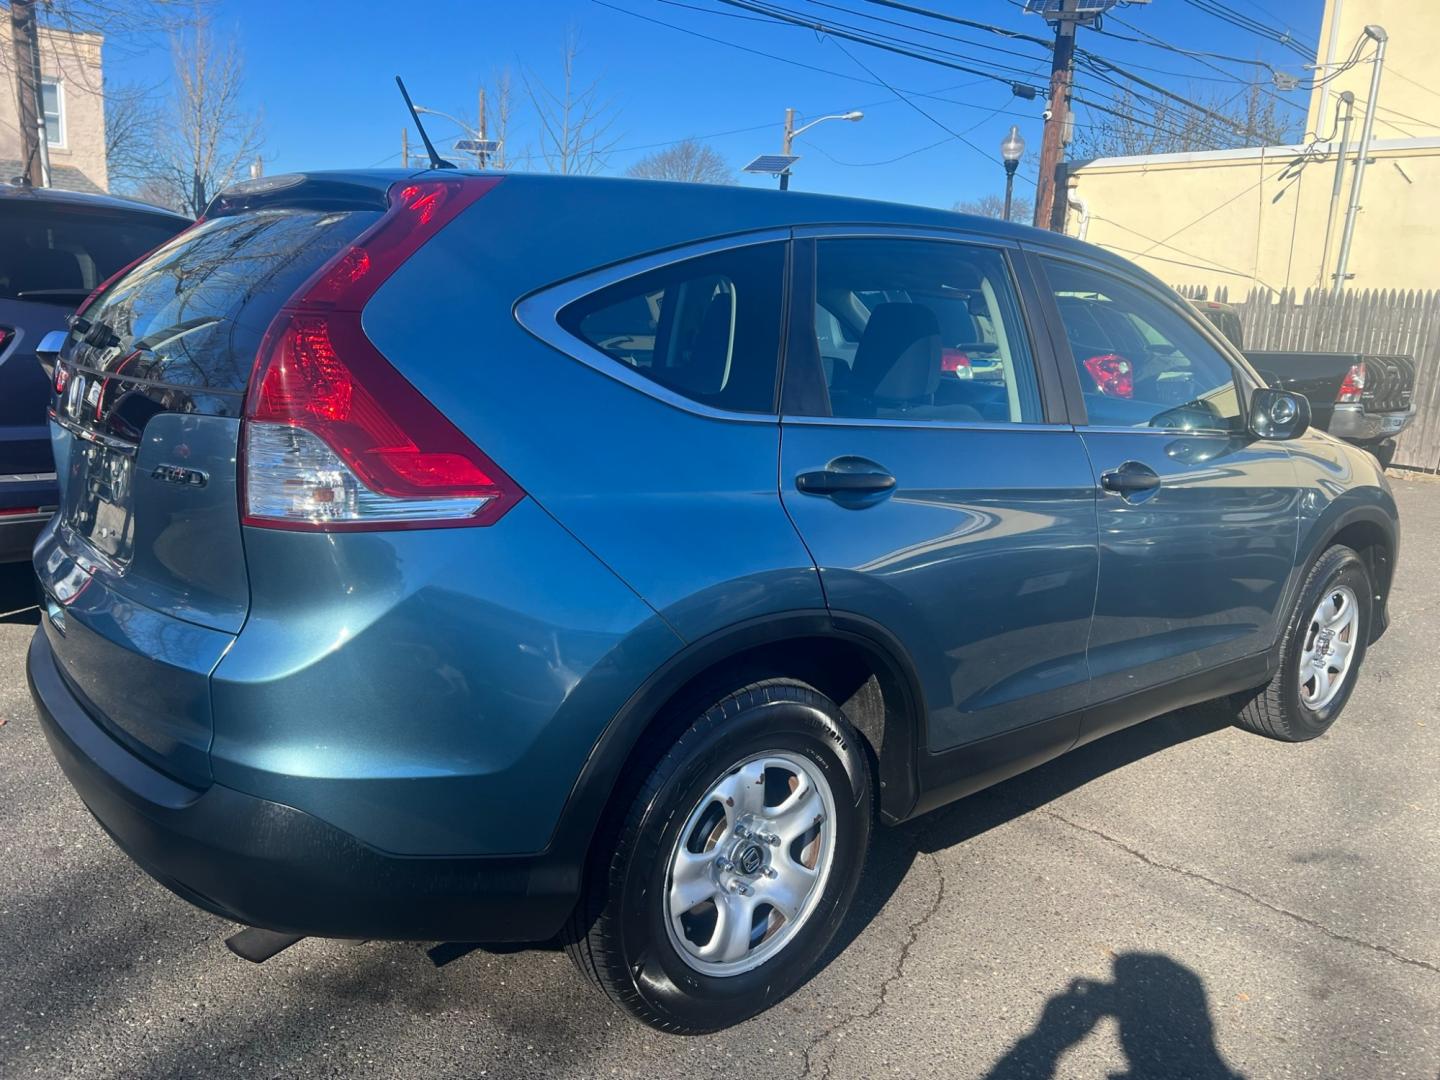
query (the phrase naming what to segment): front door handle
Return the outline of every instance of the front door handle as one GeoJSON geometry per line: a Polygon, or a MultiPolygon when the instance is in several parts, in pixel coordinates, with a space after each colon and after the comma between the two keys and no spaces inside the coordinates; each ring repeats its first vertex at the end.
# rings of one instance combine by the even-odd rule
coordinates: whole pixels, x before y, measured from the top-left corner
{"type": "Polygon", "coordinates": [[[887,493],[895,488],[896,478],[877,463],[864,458],[848,456],[831,460],[824,469],[804,472],[797,475],[795,481],[797,489],[804,493],[822,496],[866,496],[887,493]]]}
{"type": "Polygon", "coordinates": [[[1161,484],[1161,477],[1150,467],[1142,463],[1134,461],[1127,461],[1115,469],[1103,473],[1100,478],[1102,488],[1107,492],[1129,498],[1140,496],[1158,489],[1161,484]]]}

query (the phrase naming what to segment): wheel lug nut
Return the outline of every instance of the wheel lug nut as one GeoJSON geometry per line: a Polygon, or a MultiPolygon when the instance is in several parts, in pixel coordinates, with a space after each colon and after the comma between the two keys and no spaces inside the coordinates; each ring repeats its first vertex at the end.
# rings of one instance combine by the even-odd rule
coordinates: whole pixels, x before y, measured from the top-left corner
{"type": "Polygon", "coordinates": [[[728,858],[721,856],[716,859],[714,864],[717,869],[722,872],[728,872],[734,869],[734,864],[728,858]]]}
{"type": "Polygon", "coordinates": [[[780,842],[780,838],[777,834],[771,833],[762,836],[761,839],[770,846],[778,846],[780,842]]]}
{"type": "Polygon", "coordinates": [[[749,830],[743,825],[736,825],[734,831],[736,836],[743,839],[750,836],[749,830]]]}
{"type": "Polygon", "coordinates": [[[774,879],[778,876],[778,872],[772,867],[766,866],[763,871],[763,875],[768,879],[774,879]]]}

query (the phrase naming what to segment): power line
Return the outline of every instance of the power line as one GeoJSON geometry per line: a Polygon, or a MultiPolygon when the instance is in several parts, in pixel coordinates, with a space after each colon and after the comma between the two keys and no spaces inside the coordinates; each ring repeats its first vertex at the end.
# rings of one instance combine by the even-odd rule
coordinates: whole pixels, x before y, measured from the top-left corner
{"type": "Polygon", "coordinates": [[[831,41],[858,66],[873,78],[879,81],[908,106],[954,138],[964,143],[982,156],[998,164],[1003,164],[1000,159],[982,149],[964,135],[954,130],[917,104],[895,87],[888,83],[877,73],[847,49],[836,39],[832,36],[831,41]]]}
{"type": "MultiPolygon", "coordinates": [[[[1075,52],[1078,57],[1132,81],[1198,112],[1208,115],[1212,120],[1230,127],[1238,133],[1244,133],[1243,127],[1185,97],[1135,74],[1122,65],[1098,53],[1077,46],[1075,52]]],[[[1008,30],[1004,28],[897,0],[867,0],[873,4],[893,8],[945,22],[952,23],[1038,44],[1049,50],[1053,43],[1043,38],[1008,30]]],[[[726,3],[739,3],[741,0],[720,0],[726,3]]]]}
{"type": "Polygon", "coordinates": [[[1426,92],[1440,98],[1440,92],[1407,76],[1396,69],[1392,67],[1387,67],[1387,73],[1394,75],[1426,92]]]}
{"type": "MultiPolygon", "coordinates": [[[[768,52],[639,13],[603,0],[589,0],[594,4],[622,14],[729,48],[814,72],[866,85],[890,89],[889,85],[879,81],[806,63],[787,56],[768,52]]],[[[938,92],[906,90],[908,94],[969,109],[985,108],[969,102],[944,97],[938,92]]],[[[1030,118],[1028,113],[1006,111],[1008,115],[1030,118]]],[[[958,89],[975,83],[966,83],[950,88],[958,89]]],[[[990,80],[988,76],[976,82],[990,80]]]]}
{"type": "Polygon", "coordinates": [[[1012,86],[1023,86],[1032,91],[1040,92],[1041,87],[1024,83],[1004,75],[931,56],[874,38],[840,29],[816,20],[809,20],[802,16],[778,11],[744,0],[717,0],[725,5],[763,14],[767,14],[777,21],[786,23],[860,44],[864,44],[890,52],[983,77],[1012,86]]]}
{"type": "Polygon", "coordinates": [[[870,15],[823,0],[807,0],[810,4],[912,31],[942,38],[972,47],[987,49],[1005,55],[1013,56],[1036,63],[1043,62],[1044,58],[1035,55],[984,43],[950,34],[915,26],[911,24],[875,15],[870,15]]]}
{"type": "Polygon", "coordinates": [[[1316,56],[1316,47],[1303,43],[1288,31],[1277,29],[1234,10],[1218,0],[1184,0],[1191,6],[1240,29],[1244,30],[1288,49],[1308,59],[1316,56]]]}

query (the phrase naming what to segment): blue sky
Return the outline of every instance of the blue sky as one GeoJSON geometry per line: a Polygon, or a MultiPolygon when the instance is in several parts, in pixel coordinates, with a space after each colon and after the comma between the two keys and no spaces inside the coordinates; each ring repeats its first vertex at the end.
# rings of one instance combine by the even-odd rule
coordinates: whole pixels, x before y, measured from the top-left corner
{"type": "MultiPolygon", "coordinates": [[[[501,68],[528,68],[555,82],[566,29],[579,32],[581,80],[599,79],[616,109],[613,131],[619,140],[607,171],[617,173],[660,143],[701,136],[738,169],[759,152],[778,152],[785,106],[811,117],[860,107],[867,115],[861,123],[823,123],[800,140],[793,187],[940,206],[1003,189],[997,147],[1012,123],[1038,148],[1044,102],[1016,99],[1002,83],[747,16],[714,0],[531,0],[527,3],[369,0],[329,3],[300,0],[212,0],[216,32],[236,38],[245,56],[247,98],[264,113],[266,172],[398,164],[401,129],[408,120],[391,78],[402,73],[417,102],[448,112],[474,114],[477,87],[501,68]],[[792,64],[703,39],[698,34],[789,58],[792,64]],[[906,92],[933,120],[897,97],[880,80],[906,92]]],[[[922,41],[934,29],[965,40],[927,39],[959,54],[955,63],[1012,64],[1030,74],[1010,74],[1040,85],[1048,79],[1048,61],[1037,47],[854,0],[771,0],[778,7],[922,41]],[[922,30],[880,25],[866,15],[892,19],[922,30]],[[999,55],[979,44],[1016,50],[1023,56],[999,55]]],[[[1117,12],[1129,25],[1186,48],[1260,58],[1301,76],[1303,59],[1253,33],[1229,25],[1184,0],[1156,0],[1117,12]]],[[[1242,86],[1184,56],[1081,30],[1081,44],[1177,91],[1242,91],[1242,86]]],[[[156,83],[170,71],[164,40],[113,41],[106,58],[109,79],[156,83]]],[[[1287,26],[1312,43],[1318,37],[1323,0],[1228,0],[1228,7],[1272,26],[1287,26]]],[[[1042,19],[1022,12],[1015,0],[918,0],[920,5],[1033,34],[1048,34],[1042,19]]],[[[523,115],[510,134],[514,148],[535,139],[531,123],[523,115]]],[[[437,118],[429,126],[437,142],[448,143],[459,132],[437,118]]],[[[1285,96],[1303,108],[1308,95],[1294,90],[1285,96]]],[[[1132,33],[1112,18],[1106,29],[1132,33]]]]}

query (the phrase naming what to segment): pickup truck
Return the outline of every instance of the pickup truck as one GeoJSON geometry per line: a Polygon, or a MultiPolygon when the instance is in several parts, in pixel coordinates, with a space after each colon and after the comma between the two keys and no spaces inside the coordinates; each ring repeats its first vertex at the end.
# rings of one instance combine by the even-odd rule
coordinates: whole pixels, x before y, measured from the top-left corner
{"type": "Polygon", "coordinates": [[[1239,349],[1270,385],[1305,394],[1311,404],[1313,424],[1370,451],[1387,468],[1395,453],[1395,438],[1414,417],[1415,364],[1410,357],[1362,352],[1328,352],[1245,349],[1238,311],[1230,305],[1215,301],[1192,301],[1196,308],[1239,349]]]}

